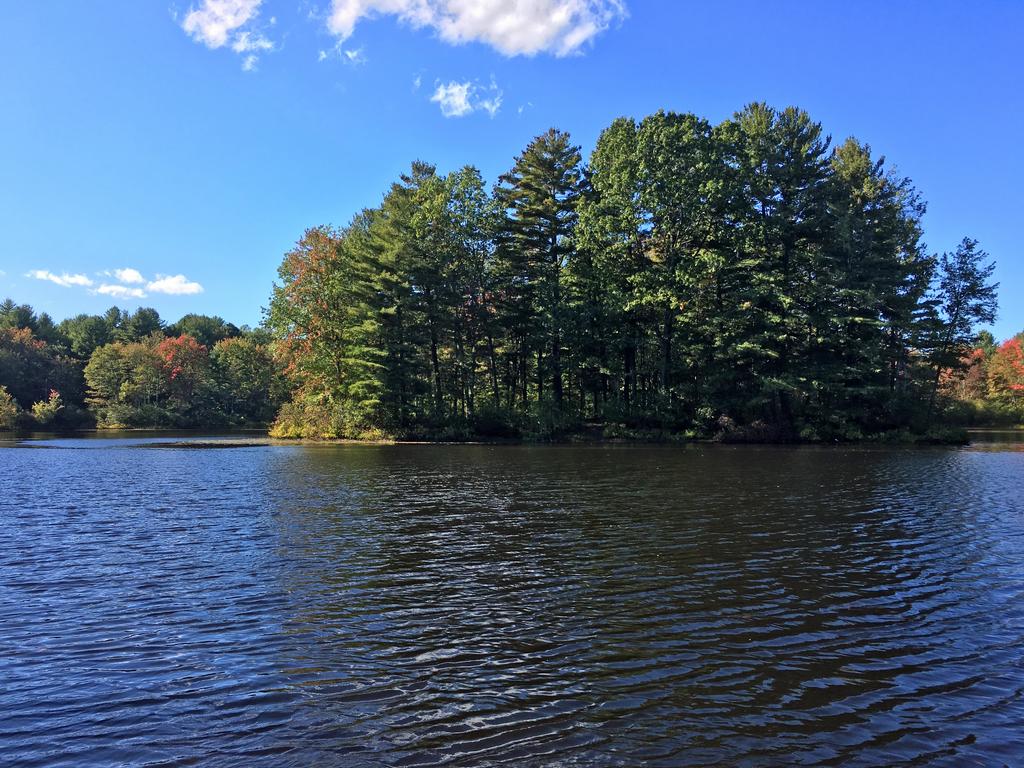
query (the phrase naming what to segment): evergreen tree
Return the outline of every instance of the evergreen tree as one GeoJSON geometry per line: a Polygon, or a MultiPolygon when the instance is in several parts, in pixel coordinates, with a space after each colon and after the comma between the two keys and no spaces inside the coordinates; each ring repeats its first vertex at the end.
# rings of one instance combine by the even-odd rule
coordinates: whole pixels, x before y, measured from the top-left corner
{"type": "Polygon", "coordinates": [[[567,133],[552,129],[533,140],[516,160],[512,169],[501,178],[496,194],[507,215],[503,240],[503,253],[507,263],[506,284],[515,330],[521,337],[520,365],[525,383],[528,350],[537,353],[536,371],[538,398],[543,394],[546,366],[550,368],[550,378],[554,407],[559,410],[563,407],[564,389],[562,353],[564,316],[563,295],[563,275],[573,251],[573,237],[582,182],[581,155],[567,133]]]}

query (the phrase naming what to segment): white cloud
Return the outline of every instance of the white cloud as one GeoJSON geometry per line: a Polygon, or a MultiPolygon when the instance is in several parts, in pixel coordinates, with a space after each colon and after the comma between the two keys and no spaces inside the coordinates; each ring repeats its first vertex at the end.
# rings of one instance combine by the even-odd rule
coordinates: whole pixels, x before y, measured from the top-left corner
{"type": "Polygon", "coordinates": [[[483,88],[470,81],[461,82],[453,81],[446,83],[438,83],[430,101],[439,104],[442,114],[446,117],[462,117],[478,110],[486,111],[493,118],[501,108],[503,95],[493,79],[489,87],[483,88]]]}
{"type": "Polygon", "coordinates": [[[488,90],[489,96],[479,99],[477,106],[487,112],[492,119],[496,116],[501,107],[503,98],[503,93],[498,88],[493,78],[491,84],[488,90]]]}
{"type": "Polygon", "coordinates": [[[135,288],[124,285],[112,284],[102,284],[96,289],[95,293],[111,296],[117,298],[146,298],[146,293],[140,288],[135,288]]]}
{"type": "Polygon", "coordinates": [[[171,276],[158,274],[157,279],[148,283],[146,287],[149,292],[160,293],[171,295],[192,295],[204,292],[203,286],[197,282],[189,281],[184,275],[180,274],[171,276]]]}
{"type": "Polygon", "coordinates": [[[318,62],[323,62],[329,59],[337,58],[346,64],[356,67],[366,64],[368,60],[363,47],[352,49],[345,49],[340,40],[339,43],[329,50],[320,50],[318,53],[318,62]]]}
{"type": "Polygon", "coordinates": [[[140,284],[145,282],[145,279],[139,271],[131,268],[125,268],[123,269],[116,269],[112,271],[114,276],[120,283],[135,284],[140,284]]]}
{"type": "Polygon", "coordinates": [[[272,41],[260,34],[254,34],[246,31],[239,34],[235,39],[231,46],[233,51],[237,53],[247,53],[272,51],[275,47],[272,41]]]}
{"type": "Polygon", "coordinates": [[[414,78],[412,87],[413,91],[418,91],[422,84],[422,79],[421,75],[417,74],[414,78]]]}
{"type": "MultiPolygon", "coordinates": [[[[256,68],[258,54],[274,50],[275,44],[262,34],[249,28],[255,23],[263,0],[204,0],[199,8],[192,8],[182,21],[182,28],[194,40],[211,49],[216,49],[229,45],[234,52],[243,56],[242,70],[252,71],[256,68]]],[[[276,18],[270,18],[270,26],[276,24],[276,18]]]]}
{"type": "Polygon", "coordinates": [[[355,66],[365,64],[368,60],[364,53],[363,48],[357,48],[359,49],[348,50],[344,50],[342,54],[346,57],[347,62],[355,66]]]}
{"type": "Polygon", "coordinates": [[[88,287],[93,286],[93,281],[86,276],[81,274],[73,274],[63,273],[59,275],[50,272],[46,270],[32,270],[24,276],[36,279],[49,281],[63,287],[79,286],[88,287]]]}
{"type": "Polygon", "coordinates": [[[474,86],[469,81],[462,83],[452,81],[446,84],[439,84],[429,101],[439,103],[442,114],[446,117],[460,117],[470,114],[473,110],[469,100],[470,89],[474,86]]]}
{"type": "Polygon", "coordinates": [[[258,14],[262,0],[204,0],[202,5],[199,9],[192,8],[185,18],[181,27],[194,39],[212,49],[220,48],[227,44],[236,31],[254,19],[258,14]]]}
{"type": "Polygon", "coordinates": [[[625,0],[332,0],[327,29],[343,41],[351,36],[360,20],[378,15],[393,15],[415,27],[433,28],[444,41],[455,44],[478,42],[490,45],[505,55],[533,55],[544,51],[563,57],[576,52],[585,44],[612,24],[626,17],[625,0]]]}

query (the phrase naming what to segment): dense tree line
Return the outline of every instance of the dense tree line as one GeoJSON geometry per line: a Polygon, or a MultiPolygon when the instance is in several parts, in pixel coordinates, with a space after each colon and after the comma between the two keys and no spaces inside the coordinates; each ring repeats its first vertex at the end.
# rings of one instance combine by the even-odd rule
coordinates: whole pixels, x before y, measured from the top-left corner
{"type": "Polygon", "coordinates": [[[834,148],[820,126],[802,110],[753,104],[718,126],[692,114],[659,112],[639,121],[619,119],[603,131],[587,163],[568,135],[554,129],[534,139],[491,190],[472,166],[444,175],[419,161],[390,188],[379,206],[361,211],[346,227],[309,229],[281,264],[267,323],[278,339],[292,393],[274,427],[275,434],[297,436],[539,434],[601,429],[607,434],[652,430],[766,439],[842,439],[902,429],[924,432],[948,407],[946,380],[964,370],[978,324],[993,321],[997,304],[987,254],[967,238],[951,254],[930,255],[920,240],[924,204],[909,180],[893,173],[869,146],[850,138],[834,148]]]}
{"type": "Polygon", "coordinates": [[[86,427],[220,427],[265,423],[273,419],[285,390],[272,353],[273,341],[266,331],[238,328],[220,318],[191,314],[167,326],[155,310],[141,307],[132,314],[113,307],[103,315],[79,315],[56,323],[45,313],[37,315],[29,305],[17,305],[9,299],[0,304],[0,428],[68,429],[86,427]]]}

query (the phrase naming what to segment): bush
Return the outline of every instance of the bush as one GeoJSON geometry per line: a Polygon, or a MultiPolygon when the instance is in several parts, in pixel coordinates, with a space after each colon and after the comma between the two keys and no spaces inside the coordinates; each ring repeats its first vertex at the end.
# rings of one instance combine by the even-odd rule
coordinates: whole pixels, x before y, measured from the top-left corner
{"type": "Polygon", "coordinates": [[[976,400],[972,401],[954,401],[948,406],[943,415],[946,422],[953,424],[967,426],[1010,427],[1024,424],[1024,403],[1019,403],[991,400],[976,400]]]}
{"type": "MultiPolygon", "coordinates": [[[[754,421],[746,425],[737,425],[734,420],[724,415],[717,420],[719,430],[714,437],[715,441],[727,443],[774,443],[793,442],[797,437],[790,428],[784,425],[770,423],[760,419],[754,421]]],[[[820,439],[820,435],[813,431],[804,438],[811,437],[815,439],[820,439]]]]}
{"type": "Polygon", "coordinates": [[[134,406],[122,403],[115,403],[96,408],[96,415],[97,427],[101,429],[121,429],[151,427],[157,428],[181,426],[174,413],[155,405],[148,405],[134,406]]]}
{"type": "Polygon", "coordinates": [[[523,434],[514,414],[491,404],[487,404],[479,408],[473,416],[473,429],[476,435],[483,437],[500,438],[518,438],[523,434]]]}
{"type": "Polygon", "coordinates": [[[47,401],[41,401],[34,403],[31,410],[33,419],[38,427],[47,427],[54,426],[59,414],[64,407],[60,394],[55,390],[51,390],[47,401]]]}
{"type": "Polygon", "coordinates": [[[344,413],[336,404],[327,401],[294,400],[283,405],[269,430],[270,437],[282,439],[336,439],[341,438],[364,439],[380,439],[381,431],[364,422],[344,413]]]}

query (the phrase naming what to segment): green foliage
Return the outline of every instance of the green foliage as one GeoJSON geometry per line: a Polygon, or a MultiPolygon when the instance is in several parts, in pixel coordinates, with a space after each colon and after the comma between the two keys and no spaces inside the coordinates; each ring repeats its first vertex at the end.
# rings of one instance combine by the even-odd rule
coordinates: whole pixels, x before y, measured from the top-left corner
{"type": "Polygon", "coordinates": [[[106,344],[112,340],[112,332],[110,327],[103,317],[81,314],[63,321],[58,326],[60,332],[67,341],[72,353],[80,359],[87,360],[97,348],[106,344]]]}
{"type": "Polygon", "coordinates": [[[186,314],[178,321],[164,329],[168,336],[189,336],[211,350],[217,343],[223,340],[239,337],[241,333],[237,327],[218,316],[211,316],[195,314],[186,314]]]}
{"type": "Polygon", "coordinates": [[[4,386],[22,409],[30,409],[33,403],[47,399],[51,390],[59,390],[70,401],[79,403],[84,390],[80,362],[66,355],[61,348],[35,336],[29,327],[9,328],[0,328],[0,386],[4,386]]]}
{"type": "Polygon", "coordinates": [[[57,420],[59,414],[64,409],[64,405],[60,395],[56,390],[52,390],[49,394],[47,400],[36,402],[31,409],[32,416],[36,424],[40,427],[46,428],[54,425],[57,420]]]}
{"type": "Polygon", "coordinates": [[[111,322],[113,339],[123,343],[138,342],[154,334],[161,333],[165,326],[157,311],[151,308],[138,308],[134,314],[120,313],[116,317],[112,314],[114,310],[108,311],[108,322],[111,322]]]}
{"type": "Polygon", "coordinates": [[[855,440],[896,430],[925,430],[932,419],[938,375],[959,365],[976,326],[991,320],[995,307],[991,272],[973,241],[965,241],[953,256],[930,257],[920,244],[923,204],[909,180],[894,175],[867,145],[850,138],[836,147],[805,111],[753,103],[717,127],[694,115],[661,111],[638,122],[622,117],[601,133],[587,167],[567,134],[552,129],[531,142],[488,196],[473,168],[442,176],[420,161],[392,187],[379,208],[362,212],[345,230],[310,229],[282,264],[270,309],[270,325],[280,342],[293,399],[274,427],[280,434],[353,435],[371,426],[398,435],[564,435],[598,428],[648,434],[702,434],[730,440],[855,440]]]}
{"type": "Polygon", "coordinates": [[[270,345],[250,336],[223,339],[214,346],[210,358],[221,410],[231,421],[241,423],[267,423],[273,420],[284,386],[276,369],[270,345]]]}
{"type": "Polygon", "coordinates": [[[273,336],[266,330],[240,329],[220,318],[191,314],[166,328],[154,309],[142,308],[132,314],[113,307],[103,315],[76,315],[56,325],[45,313],[38,315],[27,305],[18,305],[8,298],[0,304],[0,384],[18,409],[18,424],[56,429],[72,429],[98,424],[103,427],[182,427],[268,424],[288,392],[275,357],[273,336]],[[60,391],[61,408],[51,408],[50,391],[60,391]],[[38,412],[35,419],[28,415],[33,409],[38,412]]]}
{"type": "Polygon", "coordinates": [[[14,430],[18,425],[19,418],[21,415],[21,409],[8,391],[5,386],[0,385],[0,430],[14,430]]]}
{"type": "Polygon", "coordinates": [[[89,399],[101,427],[172,426],[185,427],[267,423],[272,419],[281,395],[273,358],[267,346],[256,339],[236,338],[221,341],[210,355],[206,347],[189,335],[170,338],[149,337],[143,341],[128,343],[116,342],[100,347],[94,352],[85,368],[85,378],[89,388],[89,399]]]}

